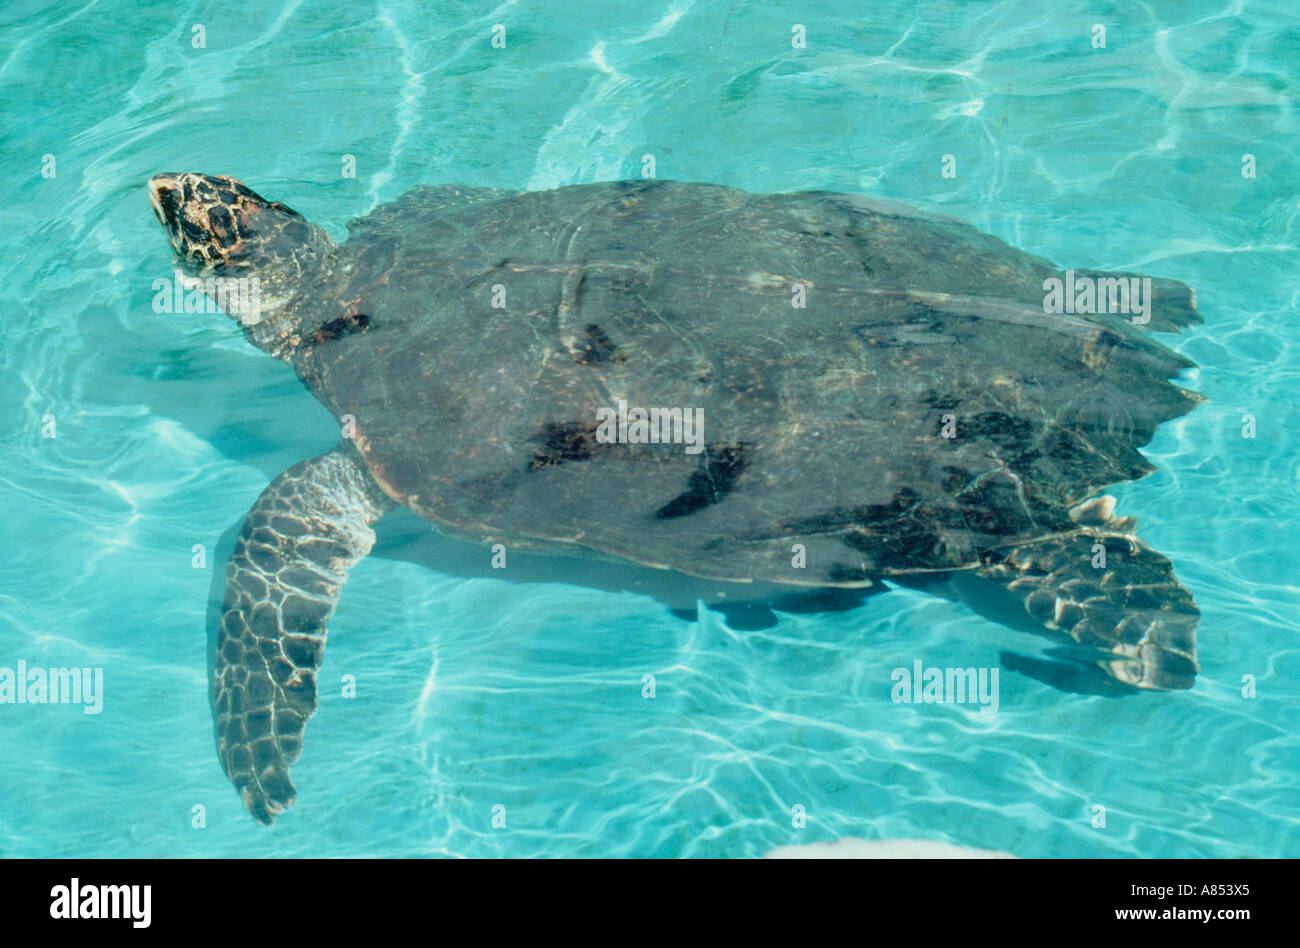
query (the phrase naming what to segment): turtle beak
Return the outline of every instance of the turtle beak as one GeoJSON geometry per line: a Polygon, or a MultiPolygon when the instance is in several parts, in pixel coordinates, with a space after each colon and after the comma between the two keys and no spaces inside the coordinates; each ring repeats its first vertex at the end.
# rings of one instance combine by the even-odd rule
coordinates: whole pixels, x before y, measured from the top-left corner
{"type": "Polygon", "coordinates": [[[183,190],[178,174],[160,174],[151,178],[148,184],[151,203],[158,219],[175,243],[174,236],[178,230],[183,190]]]}

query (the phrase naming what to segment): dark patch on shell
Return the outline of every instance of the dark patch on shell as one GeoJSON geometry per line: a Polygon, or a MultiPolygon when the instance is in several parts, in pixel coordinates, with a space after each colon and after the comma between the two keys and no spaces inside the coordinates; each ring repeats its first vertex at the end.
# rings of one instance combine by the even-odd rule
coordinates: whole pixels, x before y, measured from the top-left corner
{"type": "Polygon", "coordinates": [[[371,321],[369,315],[358,313],[350,313],[328,321],[319,328],[314,337],[314,341],[318,344],[334,341],[343,337],[367,331],[370,327],[371,321]]]}
{"type": "Polygon", "coordinates": [[[920,403],[932,409],[953,409],[961,404],[962,398],[954,394],[942,393],[935,389],[931,388],[919,399],[920,403]]]}
{"type": "Polygon", "coordinates": [[[1034,425],[1030,422],[998,411],[984,411],[967,418],[958,420],[957,434],[959,438],[978,437],[984,438],[1002,447],[1022,447],[1028,444],[1034,431],[1034,425]]]}
{"type": "Polygon", "coordinates": [[[859,340],[874,348],[893,348],[931,344],[955,344],[958,338],[951,334],[947,326],[948,318],[943,313],[922,306],[914,309],[901,319],[889,319],[860,324],[851,330],[859,340]]]}
{"type": "Polygon", "coordinates": [[[1085,456],[1085,452],[1080,449],[1078,440],[1069,429],[1064,428],[1051,431],[1043,441],[1043,446],[1049,456],[1057,461],[1064,462],[1079,460],[1085,456]]]}
{"type": "Polygon", "coordinates": [[[731,491],[746,465],[749,446],[745,444],[733,445],[710,445],[706,447],[700,470],[693,473],[689,479],[687,489],[655,512],[655,519],[667,519],[689,515],[717,503],[731,491]]]}
{"type": "Polygon", "coordinates": [[[596,424],[589,422],[572,422],[558,423],[548,422],[532,441],[540,445],[534,451],[528,465],[529,472],[564,463],[589,460],[599,445],[595,440],[596,424]]]}
{"type": "Polygon", "coordinates": [[[917,569],[942,569],[954,566],[954,558],[934,532],[918,521],[910,521],[897,525],[892,531],[867,534],[847,534],[844,539],[845,545],[869,556],[878,568],[893,571],[911,571],[917,569]]]}
{"type": "Polygon", "coordinates": [[[972,476],[970,472],[965,469],[952,466],[945,466],[941,469],[945,475],[941,482],[943,489],[950,494],[955,494],[964,488],[970,481],[972,476]]]}
{"type": "Polygon", "coordinates": [[[1022,533],[1032,528],[1034,524],[1017,495],[1015,485],[1003,478],[990,478],[979,486],[967,490],[956,496],[956,501],[970,529],[989,535],[1002,536],[1022,533]]]}
{"type": "Polygon", "coordinates": [[[618,353],[617,348],[606,333],[597,324],[588,324],[577,344],[575,359],[579,364],[590,365],[606,362],[612,359],[616,361],[624,361],[625,357],[618,353]]]}
{"type": "Polygon", "coordinates": [[[1122,345],[1122,339],[1118,334],[1108,329],[1103,329],[1086,347],[1083,356],[1083,364],[1095,373],[1099,373],[1109,362],[1115,349],[1122,345]]]}

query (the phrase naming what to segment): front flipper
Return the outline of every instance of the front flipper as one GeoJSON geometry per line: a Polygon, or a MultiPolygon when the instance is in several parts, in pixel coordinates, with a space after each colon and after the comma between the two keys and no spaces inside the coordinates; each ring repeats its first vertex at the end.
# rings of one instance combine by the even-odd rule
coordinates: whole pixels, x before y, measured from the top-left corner
{"type": "MultiPolygon", "coordinates": [[[[1132,521],[1112,520],[1092,525],[1078,515],[1080,531],[984,554],[979,574],[998,583],[1017,598],[1031,617],[1049,629],[1062,632],[1087,649],[1078,658],[1095,664],[1113,679],[1136,688],[1158,690],[1192,688],[1197,671],[1195,633],[1200,613],[1190,592],[1175,578],[1170,560],[1145,545],[1131,533],[1132,521]]],[[[1096,502],[1089,512],[1103,507],[1108,518],[1111,504],[1096,502]]]]}
{"type": "Polygon", "coordinates": [[[270,483],[250,510],[226,565],[226,583],[212,684],[219,757],[226,774],[240,792],[247,809],[260,822],[269,824],[295,797],[288,769],[299,758],[306,721],[316,708],[316,670],[323,656],[327,624],[351,566],[370,551],[375,538],[370,525],[392,506],[348,445],[291,467],[270,483]]]}

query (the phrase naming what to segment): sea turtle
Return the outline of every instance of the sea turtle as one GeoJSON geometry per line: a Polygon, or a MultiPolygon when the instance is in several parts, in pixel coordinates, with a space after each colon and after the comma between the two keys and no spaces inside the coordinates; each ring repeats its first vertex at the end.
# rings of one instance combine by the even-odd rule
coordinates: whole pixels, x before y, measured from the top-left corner
{"type": "Polygon", "coordinates": [[[1002,591],[1029,618],[1071,645],[1076,661],[1131,689],[1186,689],[1194,683],[1197,607],[1165,558],[1142,543],[1100,489],[1155,470],[1139,452],[1161,422],[1183,415],[1203,399],[1169,381],[1194,364],[1145,334],[1199,323],[1193,290],[1176,281],[1058,268],[959,221],[868,198],[823,191],[759,194],[708,184],[652,180],[599,183],[535,192],[454,186],[420,187],[350,223],[342,246],[298,213],[227,176],[160,174],[148,183],[154,211],[191,276],[257,278],[261,307],[239,316],[249,340],[287,363],[341,424],[339,445],[278,475],[253,504],[228,561],[212,688],[220,761],[254,817],[268,823],[295,799],[288,768],[299,758],[330,617],[350,567],[373,547],[373,523],[400,504],[452,535],[515,549],[579,551],[722,581],[814,587],[865,587],[885,577],[956,576],[1002,591]],[[1137,305],[1146,286],[1144,312],[1089,314],[1089,303],[1137,305]]]}

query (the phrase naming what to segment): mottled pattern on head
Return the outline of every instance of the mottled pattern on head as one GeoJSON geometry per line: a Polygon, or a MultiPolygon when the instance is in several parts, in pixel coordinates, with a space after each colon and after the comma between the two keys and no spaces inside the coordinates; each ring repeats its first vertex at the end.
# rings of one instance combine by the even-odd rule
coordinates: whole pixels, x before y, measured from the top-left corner
{"type": "MultiPolygon", "coordinates": [[[[194,173],[163,173],[149,179],[150,201],[174,251],[182,258],[185,271],[191,276],[236,278],[254,277],[259,281],[263,316],[275,315],[334,246],[324,231],[284,204],[267,200],[231,176],[194,173]]],[[[287,312],[255,329],[245,326],[255,344],[281,357],[296,327],[287,312]]]]}
{"type": "Polygon", "coordinates": [[[206,271],[218,268],[255,267],[273,262],[279,256],[311,242],[313,228],[299,213],[279,202],[268,201],[232,177],[189,173],[156,175],[149,181],[152,204],[174,250],[196,270],[206,271]]]}

